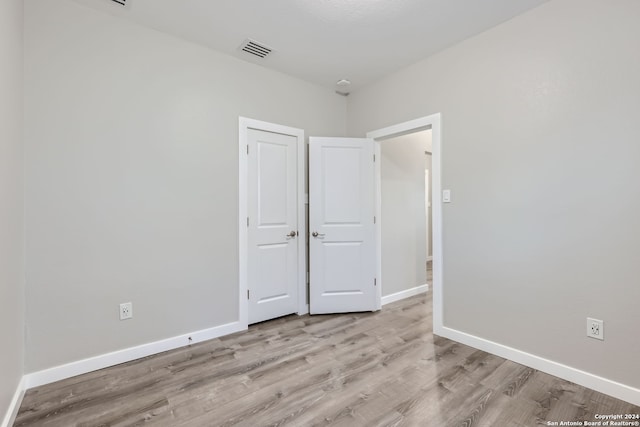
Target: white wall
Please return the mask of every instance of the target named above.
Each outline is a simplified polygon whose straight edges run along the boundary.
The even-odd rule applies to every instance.
[[[23,137],[22,133],[23,119],[22,65],[23,61],[23,9],[21,0],[5,0],[0,3],[0,249],[0,340],[1,344],[0,359],[0,424],[5,416],[23,373],[24,347],[24,297],[23,224]]]
[[[452,203],[443,206],[444,260],[444,325],[458,330],[634,387],[640,387],[640,349],[639,330],[640,272],[640,127],[638,123],[640,108],[640,2],[633,0],[555,0],[350,95],[348,106],[349,134],[358,136],[375,129],[438,112],[442,112],[443,188],[452,189]],[[605,342],[586,338],[586,316],[605,320]]]
[[[26,185],[28,337],[27,372],[32,372],[76,360],[238,320],[237,303],[238,115],[306,129],[307,135],[345,135],[346,100],[332,92],[85,7],[68,0],[26,0]],[[134,319],[118,321],[118,303],[133,301]]]
[[[431,142],[431,131],[427,130],[382,141],[381,146],[381,192],[382,202],[381,219],[382,255],[382,295],[385,296],[423,285],[427,283],[426,272],[427,246],[426,234],[425,185],[425,175],[426,151],[430,150]]]

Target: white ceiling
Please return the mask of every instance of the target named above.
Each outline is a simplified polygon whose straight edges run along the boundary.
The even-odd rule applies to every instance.
[[[345,78],[352,82],[350,92],[384,76],[509,19],[543,3],[548,0],[127,0],[128,6],[124,8],[108,0],[75,0],[80,3],[107,11],[135,22],[271,68],[329,88],[335,88],[336,81]],[[251,38],[274,49],[274,53],[262,61],[237,49],[246,38]]]

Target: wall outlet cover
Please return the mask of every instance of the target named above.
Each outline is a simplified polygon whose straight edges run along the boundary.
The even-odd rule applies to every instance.
[[[131,302],[126,302],[128,303],[124,303],[120,304],[120,320],[124,320],[129,319],[133,317],[132,304]]]
[[[600,340],[604,340],[604,321],[592,318],[587,318],[587,336],[593,338]]]

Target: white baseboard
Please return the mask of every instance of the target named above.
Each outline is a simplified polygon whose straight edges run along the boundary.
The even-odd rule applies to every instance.
[[[108,367],[127,362],[144,357],[196,343],[242,331],[248,328],[239,322],[233,322],[227,324],[146,344],[117,351],[97,356],[36,372],[25,375],[25,388],[28,389]]]
[[[16,417],[22,402],[26,389],[26,383],[24,375],[20,381],[17,388],[1,424],[0,423],[0,427],[9,427],[13,426]]]
[[[459,342],[532,368],[614,397],[635,405],[640,406],[640,389],[623,384],[553,361],[519,350],[481,338],[447,327],[442,327],[434,330],[434,334]]]
[[[427,292],[429,289],[429,284],[423,285],[392,294],[381,297],[381,303],[383,306],[387,304],[391,303],[423,293]]]

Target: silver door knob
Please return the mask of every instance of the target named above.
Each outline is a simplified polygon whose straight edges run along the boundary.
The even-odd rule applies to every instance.
[[[286,237],[293,238],[296,236],[296,232],[294,231],[292,231],[286,235]]]
[[[312,234],[313,237],[315,238],[319,237],[323,237],[326,235],[324,234],[319,233],[316,231],[315,230]]]

